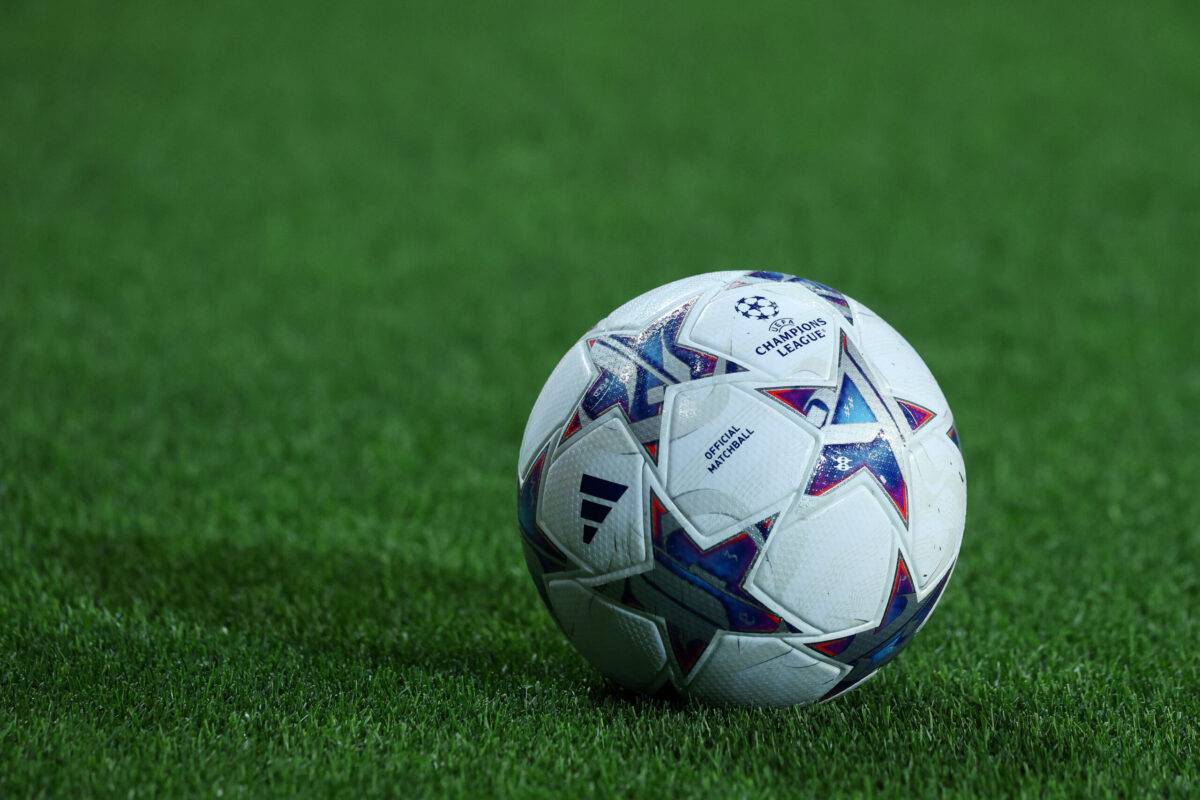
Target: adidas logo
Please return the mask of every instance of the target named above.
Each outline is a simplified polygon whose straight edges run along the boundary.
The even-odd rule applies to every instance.
[[[590,544],[597,532],[599,527],[605,520],[611,511],[613,506],[627,490],[628,486],[584,473],[581,478],[580,492],[586,496],[581,502],[580,515],[585,521],[583,532],[583,542]],[[600,499],[609,503],[594,502]]]

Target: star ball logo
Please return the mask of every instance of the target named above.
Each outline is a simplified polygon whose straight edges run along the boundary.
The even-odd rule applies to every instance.
[[[736,305],[736,311],[746,318],[764,321],[769,320],[777,316],[779,312],[777,304],[773,301],[761,296],[752,296],[739,299]]]

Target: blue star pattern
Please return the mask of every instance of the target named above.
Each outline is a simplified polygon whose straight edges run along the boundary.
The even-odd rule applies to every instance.
[[[852,351],[848,338],[842,333],[838,384],[834,387],[788,386],[758,390],[819,427],[827,425],[867,425],[870,438],[858,441],[829,443],[822,447],[805,491],[810,496],[821,496],[835,489],[860,472],[867,471],[889,497],[906,527],[909,519],[907,482],[893,443],[900,440],[900,428],[890,415],[882,420],[872,409],[860,386],[866,387],[869,394],[876,398],[877,408],[887,409],[882,396]],[[832,404],[832,416],[827,411]]]
[[[796,632],[791,626],[749,594],[745,587],[745,579],[770,535],[777,516],[768,517],[708,549],[697,546],[653,492],[650,499],[651,538],[654,552],[654,565],[651,571],[617,581],[601,589],[626,605],[661,617],[665,620],[670,648],[680,675],[688,675],[715,635],[722,630],[752,633]]]
[[[749,277],[778,282],[795,283],[803,285],[819,296],[835,306],[849,324],[853,325],[854,321],[848,298],[837,290],[824,284],[812,280],[774,271],[755,271],[748,273]]]
[[[656,458],[661,426],[662,403],[667,386],[746,370],[742,366],[718,356],[681,344],[679,337],[688,314],[694,303],[694,299],[672,310],[635,334],[613,334],[588,340],[591,358],[599,373],[584,395],[575,414],[568,423],[561,438],[567,439],[584,426],[615,407],[620,409],[632,433],[646,448],[652,459]]]
[[[905,559],[900,554],[897,558],[897,566],[887,607],[879,625],[872,630],[842,638],[809,644],[808,647],[851,668],[842,678],[822,699],[826,700],[843,693],[860,683],[893,658],[905,647],[932,611],[948,582],[954,566],[924,598],[918,599]]]
[[[827,445],[822,448],[811,479],[805,491],[809,496],[820,496],[837,487],[854,475],[863,470],[868,471],[884,490],[904,522],[908,522],[908,505],[907,486],[890,442],[880,432],[872,441]]]
[[[537,456],[526,478],[518,483],[518,526],[523,538],[523,544],[527,565],[535,579],[534,583],[544,602],[550,607],[543,579],[543,575],[568,569],[569,560],[543,532],[536,519],[537,506],[548,447]]]

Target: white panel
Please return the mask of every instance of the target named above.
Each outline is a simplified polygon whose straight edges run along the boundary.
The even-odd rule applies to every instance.
[[[664,455],[668,493],[687,518],[706,537],[725,530],[801,488],[816,445],[815,435],[753,394],[730,385],[710,383],[684,387],[670,393],[669,439]]]
[[[675,281],[647,292],[629,301],[616,309],[600,324],[604,330],[638,330],[664,313],[674,309],[691,298],[737,279],[743,273],[732,271],[707,273]]]
[[[836,684],[848,669],[818,659],[791,646],[780,638],[729,634],[721,634],[713,645],[698,674],[688,686],[689,693],[710,702],[726,704],[780,706],[811,703],[817,701]]]
[[[885,390],[902,399],[919,404],[944,417],[949,410],[947,402],[931,372],[911,345],[883,319],[856,301],[851,301],[860,335],[860,345],[870,362],[886,383]]]
[[[601,596],[572,580],[555,580],[547,584],[547,595],[554,612],[569,639],[588,660],[604,674],[624,685],[635,688],[648,688],[666,665],[667,654],[656,624],[652,621],[614,604]]]
[[[524,476],[534,455],[550,434],[561,427],[573,411],[590,383],[590,361],[585,343],[580,342],[566,353],[550,375],[535,403],[526,424],[519,455],[519,476]]]
[[[876,625],[881,617],[883,603],[890,590],[897,545],[894,523],[877,495],[861,484],[841,493],[834,502],[807,516],[789,513],[769,539],[749,581],[756,595],[808,626],[828,635]],[[850,480],[871,480],[865,473]]]
[[[633,441],[621,419],[610,417],[607,421],[573,436],[566,450],[556,454],[548,468],[538,518],[545,531],[561,549],[579,564],[595,574],[607,574],[642,563],[650,557],[648,538],[643,526],[642,489],[643,450]],[[615,502],[581,493],[581,479],[584,474],[628,487]],[[585,499],[609,509],[603,522],[587,521],[580,515]],[[598,529],[590,542],[585,542],[585,525],[595,525]]]
[[[757,283],[724,291],[707,301],[688,334],[691,340],[702,346],[726,355],[737,363],[775,378],[791,377],[819,381],[830,375],[836,359],[841,317],[830,305],[801,284]]]
[[[914,443],[911,448],[909,474],[913,476],[911,484],[910,524],[908,534],[910,568],[918,586],[922,589],[941,578],[959,552],[965,524],[967,495],[963,462],[959,450],[945,434],[945,426],[939,426],[934,434]]]

